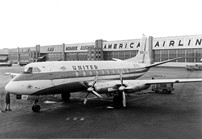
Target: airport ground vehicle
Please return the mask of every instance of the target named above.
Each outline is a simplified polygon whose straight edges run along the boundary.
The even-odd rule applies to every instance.
[[[189,71],[193,71],[202,70],[202,65],[200,64],[197,64],[193,65],[186,65],[186,70]]]
[[[0,62],[0,66],[10,66],[8,67],[12,66],[12,64],[9,60],[8,62]]]
[[[153,84],[152,87],[152,91],[155,91],[157,93],[162,93],[167,94],[172,92],[173,90],[174,92],[173,83],[163,83],[161,84]]]

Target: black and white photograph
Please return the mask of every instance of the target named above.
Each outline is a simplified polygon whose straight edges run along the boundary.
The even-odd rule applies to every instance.
[[[0,5],[0,130],[0,138],[109,138],[159,139],[202,139],[202,16],[201,0],[86,0],[1,0]]]

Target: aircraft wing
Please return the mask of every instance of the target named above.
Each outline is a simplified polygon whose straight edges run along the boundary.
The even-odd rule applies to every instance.
[[[160,79],[146,80],[143,81],[142,79],[142,82],[145,82],[145,84],[154,84],[169,83],[182,83],[197,82],[202,82],[202,79],[198,78],[195,78],[191,79]]]
[[[194,78],[190,79],[159,79],[143,80],[125,80],[124,84],[126,85],[125,90],[133,90],[137,91],[138,90],[142,90],[147,89],[147,86],[149,86],[153,84],[157,84],[170,83],[183,83],[198,82],[202,82],[202,79],[198,78]]]
[[[147,89],[147,87],[153,84],[157,84],[170,83],[183,83],[198,82],[202,82],[202,78],[192,78],[190,79],[157,79],[141,80],[123,80],[124,88],[124,90],[133,90],[135,91]],[[94,84],[96,88],[98,88],[102,89],[102,87],[104,88],[108,88],[108,92],[109,90],[114,91],[119,90],[119,88],[121,85],[121,80],[108,80],[106,81],[95,81],[89,82],[88,86],[94,86]]]

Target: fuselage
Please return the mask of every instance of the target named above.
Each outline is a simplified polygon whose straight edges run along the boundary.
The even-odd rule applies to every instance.
[[[27,95],[38,95],[55,94],[59,94],[65,91],[67,92],[86,91],[86,86],[83,82],[90,82],[94,80],[97,75],[98,80],[113,80],[120,79],[120,74],[122,73],[124,79],[135,79],[141,76],[150,69],[145,67],[145,65],[143,64],[136,63],[124,61],[54,61],[52,62],[43,62],[31,63],[25,66],[24,71],[20,74],[16,76],[6,85],[5,90],[9,92],[14,94]]]

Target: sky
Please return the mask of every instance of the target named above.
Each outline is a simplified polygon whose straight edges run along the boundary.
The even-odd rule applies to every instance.
[[[55,45],[65,43],[65,44],[82,43],[93,42],[97,39],[101,39],[109,41],[133,39],[140,39],[142,35],[157,37],[177,36],[190,35],[202,35],[202,7],[201,9],[202,1],[200,0],[0,0],[0,48],[34,47],[36,45]]]

